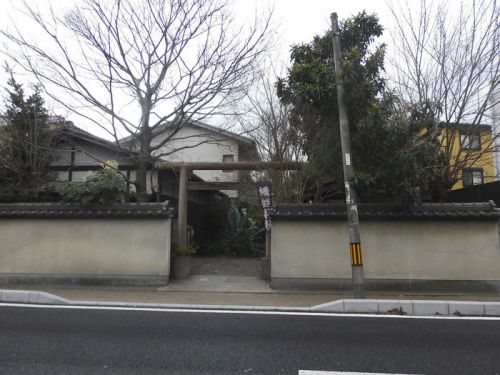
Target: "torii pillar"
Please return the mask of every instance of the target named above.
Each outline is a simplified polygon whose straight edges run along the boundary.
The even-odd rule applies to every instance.
[[[188,178],[190,171],[184,166],[180,168],[179,190],[178,195],[178,251],[180,255],[185,255],[186,244],[187,230],[187,220],[188,198],[188,189],[187,191]]]

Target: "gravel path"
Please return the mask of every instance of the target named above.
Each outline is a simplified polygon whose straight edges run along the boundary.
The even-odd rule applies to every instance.
[[[191,275],[217,275],[240,276],[256,276],[259,274],[260,258],[248,258],[226,257],[200,257],[194,256],[191,260]]]

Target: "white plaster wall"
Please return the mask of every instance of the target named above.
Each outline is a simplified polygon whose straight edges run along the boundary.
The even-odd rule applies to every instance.
[[[17,274],[76,275],[123,276],[168,276],[170,271],[170,253],[171,231],[170,219],[0,219],[0,275]]]
[[[384,279],[460,280],[500,280],[500,256],[498,223],[494,221],[362,221],[360,225],[364,265],[365,278]],[[286,221],[274,220],[272,230],[272,277],[283,278],[305,278],[320,279],[351,278],[351,269],[347,236],[347,224],[343,221]]]
[[[175,135],[176,136],[157,152],[169,154],[161,158],[174,162],[223,162],[223,155],[234,155],[233,160],[238,162],[238,143],[230,138],[220,135],[216,135],[206,130],[195,127],[185,126]],[[234,182],[238,181],[238,174],[236,171],[226,172],[219,170],[210,171],[204,170],[195,170],[194,173],[206,181]],[[166,135],[155,137],[153,144],[157,144],[164,140]],[[224,192],[230,196],[236,196],[237,192]]]
[[[338,227],[337,223],[320,221],[316,222],[288,221],[273,220],[271,238],[271,268],[272,277],[297,278],[344,278],[350,276],[350,264],[346,231],[342,233],[343,226]]]
[[[224,154],[230,154],[234,155],[234,161],[238,161],[238,144],[234,140],[221,136],[214,137],[214,135],[205,130],[192,127],[184,127],[177,133],[173,139],[160,149],[159,153],[168,153],[169,155],[162,157],[166,160],[174,162],[222,162]],[[196,174],[207,181],[236,181],[237,176],[237,172],[207,171],[195,171]],[[153,143],[157,144],[166,137],[160,136],[155,139]],[[184,147],[190,147],[188,148],[180,149]]]

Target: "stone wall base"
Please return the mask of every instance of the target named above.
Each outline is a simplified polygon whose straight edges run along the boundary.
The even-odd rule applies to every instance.
[[[489,293],[500,294],[500,280],[434,280],[412,279],[366,279],[365,283],[367,291],[394,292],[419,292],[442,293],[450,292],[469,293]],[[347,278],[341,279],[315,278],[288,278],[272,277],[271,288],[276,289],[301,290],[352,290],[352,280]]]
[[[80,275],[48,274],[0,274],[0,285],[43,285],[47,286],[54,285],[77,286],[163,286],[167,284],[169,280],[169,275],[140,275],[136,276],[122,275]]]

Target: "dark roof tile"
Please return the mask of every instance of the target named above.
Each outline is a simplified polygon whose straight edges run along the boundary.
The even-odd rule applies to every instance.
[[[169,201],[161,203],[131,203],[100,205],[83,205],[71,203],[24,203],[0,204],[0,218],[165,218],[172,217],[174,213],[173,207],[169,206]]]
[[[500,218],[500,209],[497,209],[493,201],[487,202],[465,203],[430,203],[416,204],[409,207],[404,207],[396,205],[372,203],[358,204],[359,219],[383,220],[392,219],[420,220],[425,219],[433,220],[436,219],[467,220],[472,219],[495,220]],[[271,210],[271,217],[278,220],[312,219],[321,220],[342,220],[346,219],[346,204],[276,204]]]

